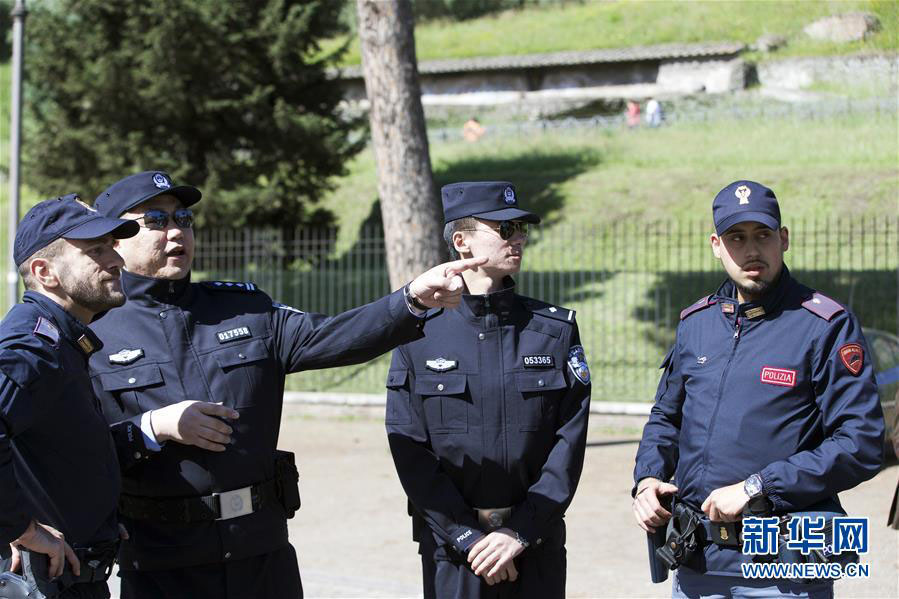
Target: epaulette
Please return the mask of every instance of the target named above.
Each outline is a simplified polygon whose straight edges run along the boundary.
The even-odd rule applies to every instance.
[[[683,320],[688,316],[715,303],[713,295],[709,295],[702,298],[690,306],[682,310],[680,314],[680,319]]]
[[[219,290],[250,292],[258,291],[258,287],[254,283],[248,282],[236,282],[214,281],[205,281],[200,283],[202,285],[208,288]]]
[[[59,329],[50,321],[43,317],[39,317],[35,326],[33,333],[49,340],[53,346],[58,344],[60,337]]]
[[[814,292],[811,297],[801,304],[805,309],[822,318],[829,321],[836,315],[845,310],[844,307],[834,300],[818,292]]]
[[[525,298],[525,303],[528,309],[533,313],[548,317],[557,320],[565,322],[574,323],[576,311],[565,308],[556,306],[531,298]]]

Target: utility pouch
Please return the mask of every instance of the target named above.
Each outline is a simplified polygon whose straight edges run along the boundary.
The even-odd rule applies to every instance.
[[[702,529],[700,516],[685,504],[674,499],[672,511],[672,517],[668,524],[666,543],[655,551],[659,560],[671,570],[675,569],[691,560],[701,548],[702,537],[700,532]]]
[[[301,501],[298,484],[299,478],[298,470],[295,464],[295,454],[291,452],[276,450],[275,463],[275,476],[277,483],[277,490],[278,498],[287,513],[287,519],[292,518],[301,505]]]

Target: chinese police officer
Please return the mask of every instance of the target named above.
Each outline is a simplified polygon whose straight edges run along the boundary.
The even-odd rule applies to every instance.
[[[95,354],[90,363],[94,387],[108,422],[138,419],[149,438],[164,446],[147,461],[124,476],[120,512],[131,538],[123,542],[119,555],[123,598],[283,598],[303,596],[296,556],[287,538],[287,521],[299,504],[295,466],[276,450],[286,373],[360,363],[422,335],[424,308],[458,306],[463,281],[457,274],[479,260],[461,261],[435,267],[385,298],[333,317],[306,313],[274,301],[251,283],[190,282],[194,246],[192,206],[202,198],[198,188],[174,184],[166,173],[154,171],[135,174],[115,183],[98,197],[94,206],[105,215],[132,219],[141,225],[137,235],[116,245],[126,264],[121,283],[128,302],[96,323],[94,330],[109,350]]]
[[[697,548],[691,556],[685,541],[674,585],[673,597],[725,597],[826,597],[832,595],[832,582],[818,580],[801,583],[783,579],[743,579],[741,565],[752,561],[752,556],[742,554],[737,523],[746,513],[777,516],[804,512],[834,516],[843,514],[837,494],[874,476],[881,463],[883,422],[869,354],[858,321],[847,308],[794,280],[782,259],[790,240],[773,190],[745,179],[730,184],[719,192],[713,202],[714,232],[710,239],[713,254],[722,262],[728,278],[719,289],[682,311],[674,345],[665,359],[657,394],[636,458],[633,512],[640,527],[651,533],[672,518],[665,501],[673,496],[678,525],[696,516]]]
[[[566,571],[564,514],[574,495],[583,465],[590,400],[590,377],[573,312],[517,294],[512,276],[519,272],[530,224],[539,222],[539,216],[521,209],[513,186],[505,181],[449,184],[442,189],[446,241],[455,255],[487,258],[484,265],[462,273],[466,287],[459,310],[434,315],[425,323],[424,337],[395,349],[388,377],[386,428],[396,469],[408,498],[413,530],[422,560],[425,598],[560,598],[565,596]]]
[[[87,358],[104,347],[87,325],[99,314],[125,302],[119,279],[122,260],[112,247],[115,239],[136,235],[136,223],[101,216],[71,195],[38,203],[24,217],[15,236],[14,259],[26,289],[22,303],[15,305],[0,324],[0,554],[4,558],[0,570],[22,571],[24,579],[3,573],[0,596],[18,584],[31,596],[44,595],[50,597],[109,598],[106,582],[114,557],[118,534],[116,504],[120,488],[120,467],[109,429],[92,392]],[[142,436],[133,422],[123,422],[112,430],[127,465],[138,461],[146,450]]]

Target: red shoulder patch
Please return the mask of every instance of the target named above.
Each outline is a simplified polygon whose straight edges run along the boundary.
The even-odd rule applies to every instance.
[[[812,297],[802,303],[803,307],[816,315],[828,321],[844,310],[843,306],[834,300],[818,292],[814,292]]]
[[[680,316],[681,321],[691,314],[695,312],[705,308],[715,303],[712,295],[704,297],[692,305],[688,307],[681,311]]]
[[[864,356],[864,351],[861,345],[857,343],[849,343],[842,346],[839,350],[840,359],[846,368],[855,376],[859,374],[863,368]]]

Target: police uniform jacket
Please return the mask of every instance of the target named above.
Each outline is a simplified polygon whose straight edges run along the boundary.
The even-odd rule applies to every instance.
[[[0,552],[8,556],[9,543],[21,535],[32,518],[60,530],[72,546],[85,546],[118,538],[116,504],[120,488],[120,467],[110,432],[93,392],[88,372],[88,355],[104,347],[90,330],[48,297],[28,290],[21,303],[14,306],[0,324]],[[125,422],[115,427],[114,434],[125,456],[144,450],[143,441],[133,423]]]
[[[454,548],[464,555],[482,531],[474,508],[513,507],[511,520],[504,524],[532,544],[552,540],[564,542],[562,519],[575,491],[583,466],[590,397],[589,373],[585,364],[573,312],[515,294],[513,281],[506,279],[507,289],[487,295],[463,295],[460,307],[427,320],[424,338],[395,349],[388,377],[386,428],[398,475],[409,498],[415,539],[430,530],[440,546]]]
[[[717,291],[682,312],[673,348],[666,357],[656,399],[637,454],[634,480],[653,477],[666,482],[673,476],[680,497],[697,510],[713,490],[745,480],[750,474],[759,473],[775,514],[811,510],[843,513],[836,494],[875,476],[882,461],[883,421],[870,358],[858,321],[844,306],[794,281],[785,265],[780,279],[759,303],[738,304],[733,283],[728,281]],[[701,570],[722,575],[740,573],[740,549],[707,544]]]
[[[219,402],[238,411],[241,417],[228,423],[233,427],[232,444],[220,453],[172,442],[127,473],[123,480],[124,493],[143,498],[197,497],[244,487],[273,479],[286,373],[363,362],[421,335],[421,320],[410,313],[401,290],[365,306],[331,317],[309,314],[277,303],[250,283],[191,283],[188,277],[175,281],[147,278],[124,271],[121,283],[129,301],[100,320],[93,328],[109,350],[95,354],[91,361],[92,380],[107,420],[114,423],[154,409],[187,400]],[[132,538],[121,545],[120,562],[121,569],[167,569],[239,559],[271,552],[287,544],[286,512],[281,505],[269,502],[259,511],[232,519],[181,524],[123,518]]]

